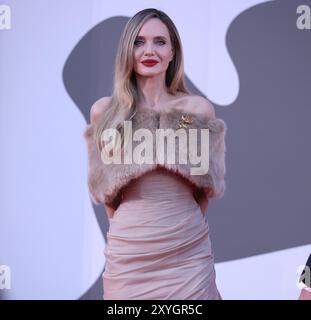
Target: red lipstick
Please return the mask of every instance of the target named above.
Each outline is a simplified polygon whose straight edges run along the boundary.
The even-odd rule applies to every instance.
[[[151,67],[157,64],[158,62],[157,60],[151,59],[146,59],[142,61],[142,65],[143,64],[148,67]]]

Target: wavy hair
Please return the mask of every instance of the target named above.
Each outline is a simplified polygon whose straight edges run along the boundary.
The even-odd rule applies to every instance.
[[[167,69],[166,73],[165,82],[169,93],[174,95],[179,92],[190,93],[185,83],[184,74],[184,66],[182,46],[179,34],[176,27],[170,17],[162,11],[153,8],[149,8],[138,12],[128,21],[122,33],[119,43],[115,61],[113,89],[111,100],[108,108],[99,120],[95,130],[95,139],[97,146],[100,151],[104,150],[101,138],[103,131],[108,128],[114,128],[118,130],[120,134],[122,148],[118,149],[117,141],[115,141],[113,150],[122,151],[124,140],[131,137],[124,137],[123,121],[132,119],[137,110],[138,92],[136,77],[134,70],[134,61],[133,57],[134,49],[134,43],[138,35],[140,30],[146,21],[152,18],[158,18],[167,26],[173,48],[174,56]]]

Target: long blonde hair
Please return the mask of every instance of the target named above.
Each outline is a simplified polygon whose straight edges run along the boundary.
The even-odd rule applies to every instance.
[[[134,45],[135,40],[141,28],[146,21],[151,18],[158,18],[167,26],[174,52],[174,56],[167,69],[165,82],[169,93],[174,95],[179,92],[190,93],[185,83],[184,74],[184,67],[182,46],[179,34],[176,27],[171,19],[163,11],[152,8],[148,8],[138,12],[128,21],[122,34],[119,43],[115,62],[115,66],[113,90],[112,96],[109,107],[98,121],[95,132],[95,139],[97,146],[100,151],[104,150],[101,139],[102,132],[108,128],[114,128],[119,131],[121,139],[121,150],[118,149],[115,140],[115,150],[121,151],[124,147],[123,143],[128,137],[124,137],[123,124],[124,120],[129,120],[135,115],[137,108],[137,103],[138,99],[136,77],[133,68],[134,63],[133,59]]]

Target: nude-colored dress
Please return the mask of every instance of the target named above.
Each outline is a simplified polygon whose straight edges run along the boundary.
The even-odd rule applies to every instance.
[[[110,220],[110,226],[107,236],[108,242],[105,249],[106,265],[103,275],[104,287],[104,299],[140,299],[144,300],[155,299],[163,300],[170,299],[221,299],[215,283],[215,271],[208,224],[206,223],[200,208],[193,196],[193,190],[190,184],[183,178],[165,169],[156,169],[132,181],[123,191],[123,201]]]
[[[158,161],[164,156],[173,155],[178,159],[179,150],[187,150],[188,142],[180,139],[175,148],[162,150],[156,146],[153,150],[153,163],[104,164],[95,142],[95,126],[88,125],[84,134],[88,150],[88,185],[92,201],[97,204],[104,203],[116,209],[114,214],[107,212],[110,223],[105,251],[106,263],[103,275],[104,299],[156,299],[160,300],[171,299],[220,299],[215,280],[215,272],[208,225],[195,198],[202,193],[202,189],[212,191],[207,193],[209,198],[221,198],[225,190],[225,145],[226,123],[221,119],[210,119],[205,115],[188,112],[186,115],[183,110],[173,108],[163,111],[142,108],[137,110],[131,121],[133,132],[140,129],[149,129],[154,138],[158,129],[172,129],[168,134],[171,139],[176,139],[175,132],[182,126],[188,136],[191,129],[209,129],[209,167],[207,173],[193,175],[191,171],[193,164],[188,162],[184,164]],[[207,145],[198,134],[198,147]],[[133,140],[133,149],[141,142]]]

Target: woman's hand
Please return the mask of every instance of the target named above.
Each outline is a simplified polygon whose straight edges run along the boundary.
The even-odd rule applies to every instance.
[[[106,204],[104,204],[105,209],[108,216],[108,217],[112,218],[115,211],[116,210],[112,207]]]
[[[201,189],[197,189],[193,194],[195,199],[199,205],[201,209],[203,215],[205,215],[207,213],[209,198],[212,194],[212,190],[209,188],[203,188]]]
[[[113,203],[109,203],[105,202],[104,205],[106,211],[109,217],[112,218],[113,216],[113,215],[120,205],[123,199],[123,188],[117,195],[114,200]]]
[[[207,213],[208,205],[208,201],[209,201],[207,196],[203,196],[205,197],[200,198],[198,203],[201,209],[203,215],[205,215]]]

